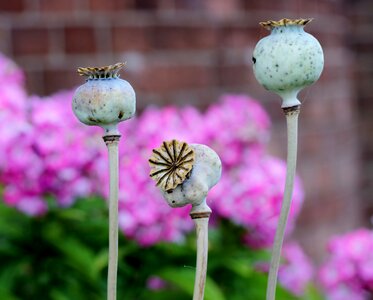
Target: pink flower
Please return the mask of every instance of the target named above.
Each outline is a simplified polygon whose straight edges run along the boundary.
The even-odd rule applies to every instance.
[[[147,283],[147,288],[151,290],[158,290],[162,289],[166,287],[166,282],[159,277],[155,276],[152,276],[148,278]]]
[[[191,143],[204,143],[216,150],[222,159],[223,175],[221,181],[208,196],[216,217],[228,218],[247,229],[246,243],[256,247],[268,246],[272,242],[279,214],[285,177],[285,167],[284,163],[265,154],[265,147],[269,137],[270,122],[267,114],[257,102],[245,95],[226,95],[202,113],[190,106],[181,107],[169,106],[161,108],[149,107],[137,118],[120,125],[122,136],[120,144],[120,227],[126,236],[146,246],[162,241],[181,242],[187,232],[193,229],[193,223],[189,216],[189,208],[170,209],[149,177],[149,167],[147,162],[152,150],[164,140],[176,138]],[[78,198],[98,194],[108,198],[108,180],[107,151],[102,139],[101,129],[82,125],[73,114],[71,107],[72,92],[61,92],[42,98],[35,96],[27,98],[24,88],[23,74],[11,61],[0,55],[0,143],[0,182],[4,187],[3,199],[7,204],[15,207],[30,215],[38,215],[48,212],[45,197],[53,197],[58,205],[65,207],[71,205]],[[291,230],[303,200],[302,189],[298,180],[296,184],[288,229]],[[361,276],[370,277],[369,270],[361,268]]]
[[[366,229],[359,229],[343,235],[334,237],[330,241],[328,245],[328,250],[331,256],[327,262],[320,268],[319,275],[320,282],[326,291],[328,298],[332,300],[355,299],[369,299],[373,293],[373,231]]]
[[[366,300],[370,299],[369,295],[365,292],[363,290],[359,289],[355,290],[347,286],[341,285],[331,290],[328,293],[327,300]]]
[[[251,160],[250,156],[238,166],[234,168],[226,170],[223,178],[216,188],[210,192],[210,198],[212,205],[214,211],[226,218],[233,220],[234,222],[247,228],[246,242],[252,247],[257,248],[272,246],[281,205],[286,172],[286,165],[281,161],[272,157],[263,156],[259,157],[254,156]],[[291,231],[294,225],[294,221],[300,210],[303,199],[303,194],[299,179],[296,179],[287,232]]]
[[[295,294],[300,296],[304,293],[305,289],[310,282],[313,278],[314,270],[313,266],[309,258],[305,254],[302,249],[298,244],[292,242],[284,245],[282,252],[282,255],[285,261],[283,265],[281,265],[279,272],[279,282],[285,287],[291,291]]]

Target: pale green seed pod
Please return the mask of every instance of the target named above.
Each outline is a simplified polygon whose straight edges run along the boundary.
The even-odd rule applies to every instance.
[[[271,31],[270,35],[265,37],[258,42],[254,50],[253,57],[253,68],[255,76],[258,81],[264,88],[277,94],[283,99],[282,106],[284,108],[300,105],[301,104],[297,97],[299,91],[317,81],[321,74],[324,64],[324,58],[322,49],[317,39],[304,31],[304,26],[313,19],[299,19],[295,20],[283,19],[279,21],[271,21],[259,23],[263,26]]]
[[[163,142],[162,146],[153,150],[153,154],[149,161],[151,168],[150,176],[155,180],[160,188],[167,203],[172,207],[181,207],[191,203],[194,206],[198,206],[206,199],[208,191],[217,184],[221,176],[222,170],[222,166],[221,161],[217,153],[207,146],[199,144],[189,144],[173,140],[168,142]]]
[[[119,78],[118,72],[124,65],[122,62],[117,64],[104,67],[82,68],[77,69],[79,74],[87,77],[86,83],[77,88],[73,97],[72,108],[77,118],[83,123],[89,125],[94,125],[99,126],[105,129],[105,135],[118,135],[117,124],[133,117],[136,110],[136,99],[135,92],[131,85],[126,81]]]

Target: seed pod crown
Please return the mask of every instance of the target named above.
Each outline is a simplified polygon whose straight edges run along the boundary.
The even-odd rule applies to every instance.
[[[194,150],[185,142],[174,140],[168,141],[164,141],[159,148],[153,149],[153,153],[149,160],[149,164],[151,168],[150,177],[155,180],[160,188],[167,192],[172,192],[177,186],[181,184],[189,177],[192,170],[195,159],[195,155]]]

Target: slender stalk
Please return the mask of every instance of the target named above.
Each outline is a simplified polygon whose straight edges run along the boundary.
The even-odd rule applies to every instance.
[[[293,106],[295,107],[285,108],[284,111],[286,116],[287,126],[287,145],[288,149],[287,156],[287,167],[285,187],[281,211],[275,236],[270,265],[266,299],[269,300],[274,300],[276,291],[277,277],[279,268],[281,253],[287,221],[290,209],[293,190],[296,166],[297,152],[298,119],[300,108],[300,106]]]
[[[116,300],[117,280],[118,254],[118,196],[119,174],[119,167],[118,146],[120,135],[111,135],[103,137],[108,149],[109,163],[110,186],[109,199],[109,256],[108,267],[107,290],[107,300]]]
[[[197,244],[196,272],[195,279],[193,298],[193,300],[204,300],[204,293],[206,278],[207,269],[208,253],[208,227],[209,217],[211,213],[211,209],[206,205],[205,201],[199,206],[193,207],[190,216],[194,220],[196,228]]]

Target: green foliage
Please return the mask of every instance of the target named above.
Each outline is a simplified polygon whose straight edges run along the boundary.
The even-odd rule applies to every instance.
[[[79,201],[71,208],[63,209],[52,207],[47,215],[37,218],[28,217],[0,203],[0,299],[5,300],[41,299],[52,300],[101,300],[106,298],[107,247],[108,241],[107,209],[102,199],[91,198]],[[144,248],[120,235],[119,246],[118,299],[182,300],[191,298],[193,292],[196,250],[194,233],[191,233],[183,244],[162,243],[151,247]],[[250,250],[243,246],[241,241],[242,229],[226,221],[222,221],[210,231],[209,264],[205,295],[205,300],[220,300],[265,299],[266,275],[257,271],[253,265],[259,261],[268,261],[269,256],[267,252]],[[145,288],[149,276],[158,276],[166,282],[166,288],[153,292]],[[279,286],[277,293],[277,300],[291,300],[297,298]],[[318,300],[322,299],[314,288],[309,287],[304,300]]]

